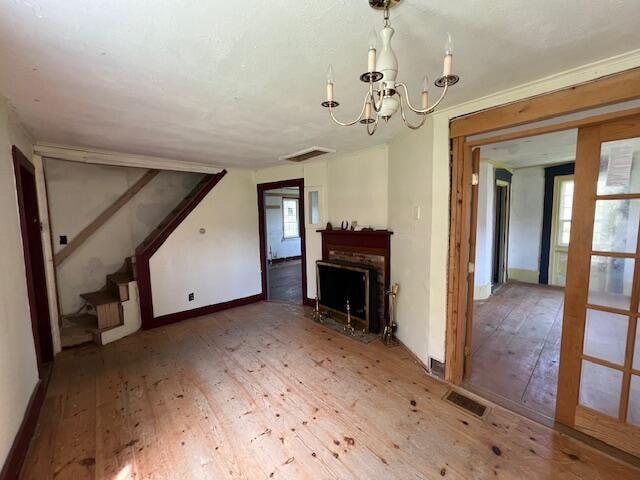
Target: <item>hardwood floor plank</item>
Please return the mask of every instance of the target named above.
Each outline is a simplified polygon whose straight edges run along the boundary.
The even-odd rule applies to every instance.
[[[343,479],[356,478],[378,479],[490,478],[521,479],[590,478],[638,479],[638,470],[563,435],[492,405],[481,420],[442,400],[449,386],[428,376],[404,348],[387,349],[380,341],[365,345],[304,318],[304,307],[263,302],[137,334],[103,347],[92,346],[61,353],[52,391],[56,393],[47,403],[28,456],[32,460],[21,478],[66,478],[225,479]],[[553,309],[541,301],[539,309]]]

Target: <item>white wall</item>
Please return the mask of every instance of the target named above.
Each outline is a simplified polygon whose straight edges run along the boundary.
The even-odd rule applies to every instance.
[[[356,220],[359,226],[371,226],[375,228],[386,228],[388,220],[388,147],[384,144],[346,154],[334,154],[298,164],[284,165],[255,170],[257,184],[290,179],[303,178],[305,186],[305,205],[308,201],[307,192],[312,189],[320,188],[321,218],[320,227],[309,225],[308,211],[305,211],[307,279],[307,296],[314,299],[316,294],[315,262],[322,258],[321,245],[321,235],[316,230],[323,228],[328,220],[336,227],[344,220],[351,221]]]
[[[154,315],[159,316],[243,298],[261,293],[261,282],[256,184],[253,171],[229,169],[227,174],[171,235],[150,260],[150,268]],[[188,295],[192,291],[195,295],[194,301],[188,302]]]
[[[389,145],[388,176],[389,229],[394,232],[391,239],[391,283],[398,283],[400,288],[397,299],[396,318],[398,325],[397,337],[413,352],[426,363],[429,348],[429,306],[431,285],[428,280],[430,273],[428,231],[431,219],[429,194],[431,181],[429,147],[433,139],[429,119],[424,130],[406,132],[392,141]],[[439,202],[439,207],[448,211],[448,198],[441,198]]]
[[[508,251],[508,263],[509,275],[511,279],[530,282],[534,279],[536,284],[539,272],[544,200],[544,167],[528,167],[514,170],[512,179]]]
[[[183,172],[162,171],[153,179],[77,250],[58,267],[56,272],[61,314],[66,315],[76,312],[83,304],[80,294],[97,290],[104,286],[107,274],[113,273],[121,267],[125,258],[132,255],[139,244],[188,193],[203,175]],[[67,235],[69,241],[91,222],[139,179],[147,171],[143,169],[45,159],[45,166],[54,254],[65,248],[59,241],[59,235]]]
[[[480,161],[478,195],[478,210],[476,236],[476,250],[474,284],[475,288],[474,299],[485,299],[491,294],[493,254],[493,249],[495,230],[495,207],[494,203],[495,189],[494,166],[486,160]]]
[[[269,259],[295,257],[301,255],[301,237],[289,238],[283,238],[283,219],[282,196],[273,196],[267,195],[265,198],[265,207],[279,207],[277,208],[265,208],[265,214],[267,245],[267,256]],[[269,191],[269,193],[276,193],[276,191]]]
[[[340,225],[341,221],[357,221],[359,227],[387,228],[388,222],[388,148],[385,144],[358,151],[353,153],[333,156],[327,159],[329,193],[328,191],[328,208],[329,220],[334,225]]]
[[[28,302],[24,261],[11,148],[13,143],[30,159],[33,141],[10,110],[4,99],[0,96],[0,217],[2,221],[2,233],[0,237],[0,269],[2,273],[0,281],[0,466],[3,465],[22,421],[25,410],[38,379],[37,365],[32,333]]]

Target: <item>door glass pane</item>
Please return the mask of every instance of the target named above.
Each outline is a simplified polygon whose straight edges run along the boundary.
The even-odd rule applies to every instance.
[[[627,416],[627,422],[635,425],[640,426],[640,377],[633,375],[631,377],[630,393],[628,409]]]
[[[608,312],[588,309],[586,318],[583,354],[612,362],[622,366],[624,364],[627,335],[628,321],[628,317]]]
[[[613,417],[618,417],[620,396],[621,394],[622,372],[583,360],[582,365],[579,400],[580,404]]]
[[[626,200],[600,200],[596,201],[592,250],[600,251],[624,253],[631,253],[636,251],[637,238],[640,219],[640,199]]]
[[[627,310],[630,308],[630,297],[633,278],[634,264],[634,260],[622,258],[602,256],[592,256],[589,283],[589,291],[588,302],[595,305],[612,307]]]
[[[597,195],[628,193],[636,193],[640,192],[640,138],[634,138],[602,143],[601,148],[601,155],[597,191]]]
[[[558,286],[565,286],[566,282],[567,263],[568,257],[568,253],[563,251],[557,251],[555,255],[554,261],[556,262],[554,266],[552,284]]]

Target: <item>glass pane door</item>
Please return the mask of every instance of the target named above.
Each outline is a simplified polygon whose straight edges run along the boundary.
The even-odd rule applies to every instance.
[[[640,369],[640,331],[636,328],[639,314],[640,246],[638,239],[640,220],[640,120],[605,124],[580,130],[576,163],[574,212],[568,263],[567,292],[561,359],[557,419],[561,422],[636,455],[640,453]],[[558,239],[562,234],[561,220],[558,216]]]

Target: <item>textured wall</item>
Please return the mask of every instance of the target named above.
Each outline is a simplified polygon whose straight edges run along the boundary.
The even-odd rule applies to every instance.
[[[159,316],[229,301],[261,293],[261,278],[256,187],[253,171],[232,169],[190,214],[151,258],[150,267],[154,315]],[[192,291],[195,297],[194,301],[188,301],[188,295]]]

